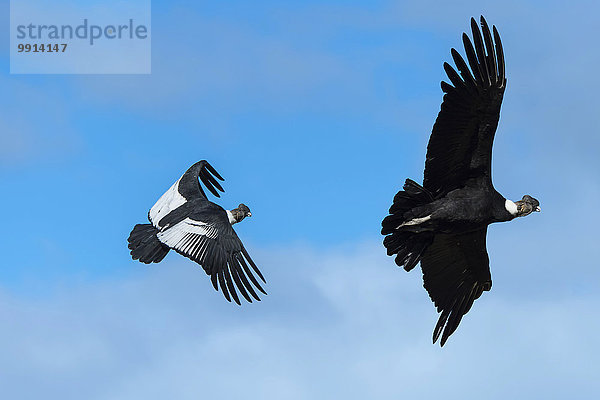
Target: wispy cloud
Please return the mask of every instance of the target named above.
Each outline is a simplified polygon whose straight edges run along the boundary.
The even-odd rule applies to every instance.
[[[559,299],[542,299],[536,296],[512,296],[507,292],[508,281],[480,299],[443,350],[430,344],[431,331],[436,317],[416,270],[410,275],[395,267],[378,246],[366,245],[356,248],[340,248],[323,253],[304,249],[257,252],[269,273],[269,295],[260,303],[238,307],[227,303],[211,289],[205,274],[191,263],[175,259],[139,272],[127,279],[92,285],[83,285],[35,300],[21,299],[4,291],[0,298],[0,317],[11,328],[0,331],[0,356],[3,393],[10,398],[119,399],[175,397],[179,398],[266,399],[372,398],[393,399],[399,396],[462,398],[467,384],[472,392],[485,392],[488,399],[503,399],[515,393],[562,399],[573,386],[581,396],[598,390],[598,382],[593,379],[594,334],[600,327],[594,314],[599,302],[598,294],[572,295]]]

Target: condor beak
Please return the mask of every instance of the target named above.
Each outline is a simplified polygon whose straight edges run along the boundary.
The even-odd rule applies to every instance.
[[[251,217],[252,216],[251,212],[248,212],[247,215],[247,217]]]
[[[538,206],[533,210],[536,212],[541,212],[541,208]]]

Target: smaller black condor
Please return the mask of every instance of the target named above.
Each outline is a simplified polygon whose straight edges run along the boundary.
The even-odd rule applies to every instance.
[[[213,287],[218,291],[220,287],[225,298],[240,303],[235,287],[248,302],[252,302],[252,298],[261,301],[253,287],[266,294],[255,277],[253,271],[265,282],[264,278],[234,230],[232,225],[252,215],[249,209],[244,203],[232,210],[226,210],[208,200],[200,184],[199,178],[211,193],[220,198],[218,190],[225,192],[215,177],[222,181],[224,180],[207,161],[202,160],[190,167],[160,198],[148,213],[149,224],[136,224],[128,239],[132,259],[148,264],[161,261],[171,249],[201,265],[211,279]]]
[[[516,202],[506,199],[494,189],[491,177],[492,146],[506,83],[503,49],[497,30],[493,27],[493,38],[487,23],[481,16],[481,32],[473,17],[471,23],[474,47],[466,33],[462,37],[468,64],[454,48],[451,53],[459,73],[446,62],[444,68],[452,84],[440,82],[444,95],[442,105],[431,134],[427,150],[423,186],[407,178],[402,191],[396,194],[388,216],[383,220],[381,233],[386,236],[383,242],[389,256],[396,254],[395,263],[410,272],[420,261],[423,274],[424,286],[441,315],[433,332],[433,343],[437,341],[443,330],[440,342],[442,346],[483,291],[489,291],[492,285],[486,243],[487,226],[492,223],[512,220],[540,210],[539,201],[528,195]]]

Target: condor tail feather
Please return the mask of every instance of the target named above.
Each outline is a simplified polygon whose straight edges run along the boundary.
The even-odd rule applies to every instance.
[[[415,208],[425,205],[433,201],[434,199],[430,192],[417,183],[410,179],[407,179],[402,190],[395,195],[393,203],[389,211],[390,215],[383,219],[381,233],[386,236],[383,243],[387,250],[388,256],[396,255],[395,261],[398,266],[403,266],[406,271],[409,271],[417,265],[426,249],[433,242],[433,233],[428,231],[416,232],[397,230],[400,226],[407,222],[408,217]]]
[[[170,249],[170,248],[159,241],[157,236],[158,230],[157,228],[150,224],[137,224],[132,230],[128,239],[128,247],[131,251],[130,253],[133,259],[147,264],[160,262],[166,256]]]

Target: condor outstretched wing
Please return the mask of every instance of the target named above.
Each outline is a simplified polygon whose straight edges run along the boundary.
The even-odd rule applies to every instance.
[[[440,344],[443,346],[447,339],[457,328],[462,318],[470,309],[475,299],[479,298],[483,291],[489,291],[492,285],[486,246],[487,227],[478,231],[461,234],[437,234],[421,260],[421,266],[423,273],[424,286],[441,315],[433,332],[433,342],[435,343],[443,331]]]
[[[423,186],[437,197],[462,186],[471,178],[485,178],[491,186],[491,162],[493,139],[498,122],[501,104],[506,84],[504,58],[502,46],[497,30],[493,26],[493,39],[486,21],[482,15],[481,22],[483,37],[474,19],[470,19],[474,43],[474,48],[466,33],[463,33],[463,41],[469,66],[455,49],[450,50],[460,75],[448,63],[444,63],[444,68],[452,85],[442,81],[441,86],[445,95],[429,141],[426,160]]]
[[[181,178],[172,185],[170,189],[165,192],[150,210],[148,214],[148,218],[156,228],[160,228],[159,222],[162,218],[188,201],[199,199],[207,200],[205,193],[200,184],[199,178],[209,191],[217,197],[220,197],[218,190],[224,193],[224,190],[215,178],[215,177],[222,181],[224,180],[218,173],[205,159],[194,164],[183,174]]]
[[[211,203],[204,206],[196,201],[191,202],[176,212],[169,215],[163,219],[164,229],[156,235],[160,242],[201,265],[207,274],[211,276],[211,280],[215,290],[221,290],[225,298],[229,301],[233,300],[240,305],[240,301],[235,289],[235,287],[248,302],[252,302],[252,298],[261,301],[254,288],[266,294],[254,275],[255,274],[265,283],[263,276],[243,245],[230,223],[226,212],[220,207]]]

